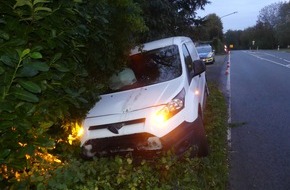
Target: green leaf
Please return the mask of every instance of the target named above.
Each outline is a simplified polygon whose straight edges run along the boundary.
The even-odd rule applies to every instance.
[[[42,58],[42,54],[39,52],[34,52],[30,54],[30,57],[34,59],[41,59]]]
[[[23,50],[20,57],[22,58],[26,56],[26,55],[30,53],[30,49],[27,49]]]
[[[0,19],[0,24],[6,24],[8,23],[4,20],[6,19]]]
[[[57,61],[62,57],[62,53],[59,53],[55,54],[51,61],[51,63],[55,63]]]
[[[54,123],[55,122],[50,121],[48,122],[44,122],[40,124],[40,127],[46,129],[50,128]]]
[[[38,74],[40,72],[32,67],[25,66],[23,67],[22,67],[17,75],[17,77],[32,77]]]
[[[3,69],[4,68],[0,66],[0,75],[1,75],[6,71]]]
[[[18,99],[23,100],[28,102],[32,102],[34,103],[39,102],[39,98],[35,95],[23,89],[19,88],[15,88],[13,91],[13,95]]]
[[[30,116],[35,112],[36,108],[35,104],[34,106],[30,107],[32,108],[27,111],[27,115]]]
[[[33,5],[36,5],[38,3],[50,3],[50,1],[46,0],[34,0]]]
[[[31,81],[27,81],[22,80],[18,82],[20,83],[19,84],[25,89],[33,93],[40,93],[41,91],[41,90],[40,86],[35,83]]]
[[[5,55],[3,55],[0,57],[0,61],[6,65],[11,67],[15,67],[15,65],[11,59],[11,58]]]
[[[10,38],[9,34],[1,30],[0,31],[0,38],[4,39],[5,40],[9,40]]]
[[[31,8],[33,7],[32,2],[31,4],[30,0],[16,0],[16,3],[13,7],[14,10],[15,8],[27,5]]]
[[[25,44],[27,42],[25,40],[21,39],[12,39],[10,40],[6,43],[3,45],[8,46],[12,46],[17,47]]]
[[[34,12],[44,11],[48,12],[52,12],[52,9],[51,9],[47,7],[36,7],[34,10]]]
[[[32,52],[38,52],[44,49],[43,48],[43,47],[39,45],[36,46],[31,49]]]
[[[0,132],[2,132],[6,130],[7,129],[9,129],[14,126],[14,125],[13,121],[1,121],[0,124]]]
[[[1,150],[0,154],[0,158],[5,158],[10,154],[11,150],[12,149],[3,149],[5,150]]]
[[[40,62],[39,61],[35,62],[32,62],[24,63],[22,68],[20,70],[18,74],[17,73],[17,77],[32,77],[36,75],[41,71],[45,72],[49,70],[49,66],[44,62]]]
[[[55,67],[58,71],[62,72],[66,72],[70,71],[68,68],[62,65],[56,64],[54,64],[54,69]]]
[[[80,102],[85,103],[87,104],[88,102],[85,98],[79,97],[77,98]]]
[[[29,66],[29,67],[39,71],[41,71],[45,72],[49,70],[49,67],[47,63],[43,62],[35,62],[31,63],[28,63],[27,66]]]
[[[6,111],[10,113],[11,113],[15,110],[12,102],[5,101],[1,101],[3,102],[0,102],[0,111]]]
[[[1,121],[6,120],[7,121],[11,121],[16,119],[17,117],[17,115],[5,112],[3,113],[1,113]]]

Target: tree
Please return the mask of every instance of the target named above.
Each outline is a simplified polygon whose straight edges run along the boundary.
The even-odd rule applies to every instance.
[[[144,42],[157,39],[178,35],[183,35],[190,36],[192,31],[192,26],[200,22],[200,20],[195,18],[196,12],[195,12],[198,8],[202,8],[209,2],[206,0],[192,0],[188,1],[184,0],[135,0],[140,6],[143,12],[143,17],[147,26],[149,30],[145,34],[140,37],[140,42]]]
[[[258,22],[254,28],[254,33],[255,47],[258,48],[269,49],[273,49],[278,46],[275,38],[275,32],[271,25],[268,23],[264,23]]]
[[[247,28],[242,32],[241,37],[241,43],[243,48],[248,49],[253,48],[252,42],[255,41],[255,28],[253,27],[249,27]]]
[[[243,32],[242,30],[235,30],[237,31],[232,30],[228,30],[225,34],[225,43],[228,45],[232,44],[234,47],[234,49],[241,49],[246,48],[248,47],[243,46],[241,40],[241,36]]]
[[[278,41],[280,46],[283,47],[289,47],[290,43],[290,35],[289,37],[290,29],[290,2],[286,2],[281,5],[279,13],[279,18],[280,18],[276,28],[276,37]]]
[[[223,38],[223,26],[220,17],[219,17],[215,14],[211,14],[206,17],[205,27],[206,26],[208,34],[209,34],[209,38],[212,39],[217,38],[221,40],[222,42]]]
[[[222,42],[223,40],[223,26],[220,17],[219,17],[215,14],[210,14],[205,17],[204,17],[200,23],[200,25],[197,25],[194,29],[194,39],[196,39],[198,41],[210,43],[213,45],[216,52],[221,52],[223,48]]]
[[[258,23],[263,23],[268,25],[273,28],[275,28],[279,22],[279,21],[281,18],[279,16],[280,9],[283,3],[281,2],[277,2],[279,3],[274,3],[267,6],[266,6],[260,10],[258,17]]]

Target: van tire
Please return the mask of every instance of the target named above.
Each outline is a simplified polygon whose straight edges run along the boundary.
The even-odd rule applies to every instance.
[[[203,122],[201,117],[200,116],[196,119],[198,120],[198,124],[193,135],[193,140],[191,152],[191,157],[206,157],[209,153],[209,149],[207,140],[205,131]]]

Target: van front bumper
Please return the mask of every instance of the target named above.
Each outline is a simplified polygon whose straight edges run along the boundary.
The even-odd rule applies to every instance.
[[[128,135],[119,136],[115,137],[111,137],[96,139],[91,139],[86,142],[83,146],[83,155],[90,157],[94,155],[108,155],[113,154],[126,153],[131,152],[139,154],[139,153],[143,154],[143,152],[149,153],[160,153],[160,152],[172,149],[178,154],[182,153],[184,151],[188,149],[194,139],[194,132],[198,124],[197,120],[191,123],[183,121],[179,126],[166,135],[160,138],[153,135],[149,133],[140,133]]]

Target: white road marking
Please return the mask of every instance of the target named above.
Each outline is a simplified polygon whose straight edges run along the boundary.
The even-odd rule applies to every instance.
[[[231,91],[230,80],[231,76],[230,72],[231,64],[230,53],[229,51],[228,58],[228,62],[230,66],[228,69],[228,73],[227,78],[226,88],[228,96],[228,126],[231,123]],[[227,134],[227,136],[228,146],[231,147],[231,129],[232,128],[228,127]]]
[[[257,55],[244,51],[245,53],[249,53],[248,54],[253,56],[261,60],[264,60],[275,64],[278,65],[288,68],[290,67],[288,66],[289,64],[288,65],[282,64],[282,63],[271,60],[264,58],[261,57]],[[285,61],[288,62],[288,60]],[[274,55],[273,57],[275,57]],[[276,58],[278,58],[277,56]]]

